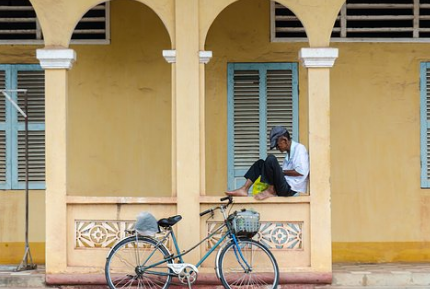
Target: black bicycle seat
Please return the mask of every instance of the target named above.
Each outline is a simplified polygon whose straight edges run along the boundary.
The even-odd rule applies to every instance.
[[[158,221],[158,225],[162,227],[170,227],[174,225],[182,219],[182,216],[180,215],[175,215],[177,216],[172,216],[168,218],[163,218]]]

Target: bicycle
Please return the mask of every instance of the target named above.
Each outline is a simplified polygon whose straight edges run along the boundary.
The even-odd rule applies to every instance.
[[[132,235],[121,240],[112,248],[107,257],[105,268],[105,274],[108,286],[112,289],[125,288],[161,288],[165,289],[170,286],[173,277],[177,277],[182,284],[187,284],[190,289],[192,284],[196,281],[199,267],[216,249],[220,247],[215,260],[215,268],[216,274],[225,288],[276,288],[279,281],[279,270],[276,259],[267,247],[263,244],[251,239],[258,231],[260,225],[258,212],[246,210],[238,211],[231,214],[227,213],[227,209],[233,202],[233,198],[230,196],[219,199],[223,202],[228,200],[228,202],[200,213],[200,217],[209,214],[213,217],[216,210],[221,211],[224,221],[221,226],[191,248],[181,253],[172,227],[183,218],[179,215],[158,220],[158,225],[167,233],[158,239],[148,236],[141,235],[134,231],[129,231]],[[185,263],[182,257],[216,234],[220,233],[225,229],[221,237],[196,265]],[[171,254],[166,244],[170,237],[177,253]]]

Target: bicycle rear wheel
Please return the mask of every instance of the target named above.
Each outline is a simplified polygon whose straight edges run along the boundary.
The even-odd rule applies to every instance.
[[[160,264],[151,268],[146,268],[169,257],[169,252],[163,244],[160,244],[156,247],[158,241],[151,238],[142,236],[131,236],[121,241],[113,247],[107,258],[105,268],[105,275],[108,286],[112,289],[124,288],[155,289],[168,289],[172,278],[169,274],[171,272],[166,263],[172,263],[171,260]]]
[[[221,281],[224,287],[228,289],[239,288],[243,289],[250,288],[277,288],[279,280],[279,271],[277,263],[272,253],[263,244],[247,238],[240,238],[238,242],[243,258],[241,256],[234,243],[235,242],[231,242],[222,249],[218,262]],[[245,262],[249,265],[249,269]]]

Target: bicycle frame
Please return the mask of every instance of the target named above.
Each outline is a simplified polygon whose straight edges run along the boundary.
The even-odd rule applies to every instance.
[[[252,270],[243,255],[236,236],[232,231],[226,217],[225,210],[221,207],[220,209],[223,215],[224,219],[224,224],[223,224],[213,232],[195,245],[189,249],[181,253],[177,240],[172,228],[168,228],[168,233],[159,241],[157,243],[156,248],[159,244],[163,244],[171,235],[177,255],[173,254],[170,257],[144,268],[146,270],[150,269],[164,263],[166,263],[171,260],[178,259],[180,263],[184,263],[182,257],[192,251],[206,241],[226,227],[227,227],[227,232],[223,234],[219,240],[210,249],[198,262],[195,266],[197,269],[228,237],[235,243],[235,254],[238,261],[241,266],[246,270]],[[160,275],[166,275],[177,276],[173,273],[157,273]],[[151,258],[153,254],[150,254],[145,262],[141,263],[143,267],[147,260]],[[246,267],[242,264],[241,260],[245,263]],[[154,249],[153,253],[156,251]]]

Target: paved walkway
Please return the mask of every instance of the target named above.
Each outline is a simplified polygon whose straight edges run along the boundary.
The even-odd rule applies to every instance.
[[[17,265],[12,266],[0,265],[0,288],[41,288],[45,287],[45,267],[42,265],[38,265],[36,269],[32,270],[16,272]]]
[[[357,288],[376,289],[424,289],[422,288],[430,289],[430,263],[398,263],[376,264],[343,264],[337,263],[333,265],[333,284],[325,286],[318,286],[314,289],[353,289]],[[0,265],[0,289],[7,288],[44,288],[45,270],[44,265],[39,265],[37,269],[27,271],[15,272],[16,266],[8,266]],[[300,286],[295,288],[305,288]]]
[[[365,288],[421,288],[426,288],[430,289],[430,263],[395,263],[373,264],[345,264],[337,263],[333,265],[333,279],[332,286],[326,287],[325,288]]]

